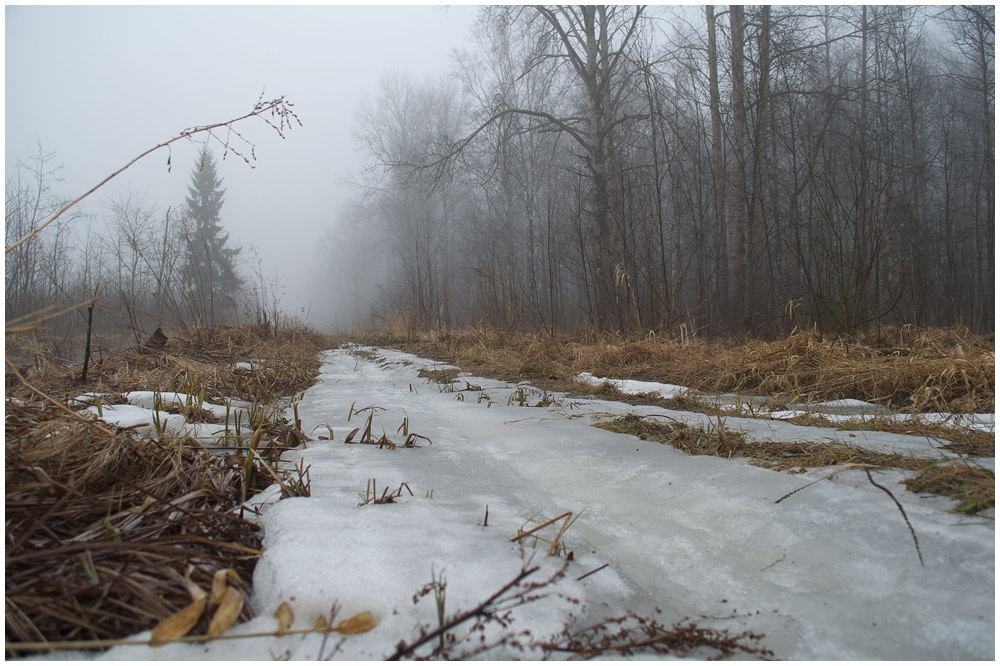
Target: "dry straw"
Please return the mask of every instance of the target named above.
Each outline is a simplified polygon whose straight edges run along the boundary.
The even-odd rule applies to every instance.
[[[278,481],[287,494],[308,494],[308,469],[278,470],[280,453],[308,439],[296,424],[285,423],[273,403],[282,395],[301,391],[314,381],[325,340],[309,332],[291,331],[265,337],[246,329],[216,328],[173,340],[161,354],[132,351],[109,355],[93,366],[84,386],[73,371],[52,369],[32,376],[30,384],[15,370],[8,375],[5,429],[6,628],[7,658],[23,655],[11,645],[64,641],[88,641],[95,647],[153,626],[190,604],[189,585],[210,586],[217,571],[234,570],[237,591],[246,598],[260,544],[258,527],[237,509],[245,496]],[[178,390],[209,399],[234,395],[254,402],[261,422],[256,424],[258,451],[245,451],[254,471],[190,438],[139,439],[132,430],[87,421],[74,412],[68,398],[86,391],[105,393],[112,404],[127,390]],[[251,371],[236,367],[236,361],[252,361]],[[248,620],[249,610],[244,607],[236,615]]]
[[[767,395],[788,402],[854,398],[909,411],[994,412],[995,357],[993,336],[977,336],[964,329],[882,329],[881,336],[848,340],[825,338],[815,330],[797,330],[787,338],[771,341],[753,340],[737,344],[686,336],[682,339],[662,336],[629,337],[609,334],[583,343],[556,336],[472,329],[403,337],[385,331],[352,336],[359,342],[395,347],[454,364],[470,371],[507,380],[527,380],[548,389],[583,389],[572,380],[581,372],[621,379],[640,379],[677,384],[704,391],[739,392]]]

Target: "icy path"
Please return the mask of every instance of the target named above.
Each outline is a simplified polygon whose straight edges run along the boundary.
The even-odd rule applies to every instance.
[[[514,385],[469,377],[492,397],[492,407],[468,391],[463,402],[416,374],[431,363],[400,352],[378,351],[388,363],[361,360],[342,350],[328,352],[319,382],[298,406],[304,430],[318,436],[333,427],[335,441],[312,441],[300,454],[311,468],[312,497],[281,500],[264,508],[265,551],[254,578],[254,606],[259,617],[229,632],[274,631],[276,606],[286,600],[297,615],[295,627],[308,627],[336,601],[342,618],[370,609],[380,624],[369,633],[344,638],[333,659],[377,659],[389,655],[398,641],[414,639],[418,622],[436,627],[435,603],[430,595],[414,605],[412,596],[442,570],[447,581],[447,614],[475,606],[520,572],[524,555],[510,539],[530,517],[584,512],[563,538],[576,557],[557,591],[582,600],[585,624],[629,609],[647,615],[658,605],[668,625],[687,616],[710,628],[764,633],[762,644],[782,659],[992,659],[994,655],[994,520],[949,513],[950,500],[918,497],[899,486],[900,472],[876,475],[903,504],[918,537],[926,566],[920,566],[911,536],[892,500],[854,469],[813,485],[776,505],[774,500],[824,475],[823,469],[795,476],[713,457],[691,457],[664,445],[590,427],[590,412],[660,411],[591,399],[542,408],[506,406]],[[316,659],[320,636],[309,634],[150,648],[118,647],[104,656],[113,659]],[[420,449],[381,450],[372,445],[344,444],[345,435],[365,418],[346,419],[352,405],[386,407],[374,417],[374,433],[402,442],[396,431],[406,413],[411,430],[434,440]],[[569,612],[581,613],[580,607],[554,595],[517,610],[514,629],[528,629],[540,640],[560,630]],[[840,439],[845,433],[777,422],[731,419],[726,426],[745,428],[751,436],[821,440]],[[412,491],[395,504],[358,506],[369,478],[381,489],[407,482]],[[917,451],[930,448],[925,438],[857,432],[873,445]],[[544,565],[539,580],[559,564],[539,547],[532,563]],[[505,651],[486,655],[494,659],[537,657],[541,653]],[[579,582],[576,578],[604,564],[611,565]],[[697,423],[704,415],[669,412]],[[327,657],[339,640],[332,635],[324,649]],[[488,526],[481,525],[489,504]]]

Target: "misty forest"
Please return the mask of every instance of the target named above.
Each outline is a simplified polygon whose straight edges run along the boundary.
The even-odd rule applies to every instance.
[[[483,7],[472,38],[479,48],[455,52],[452,73],[431,78],[395,73],[384,75],[376,96],[357,107],[355,132],[367,164],[356,177],[357,201],[340,212],[323,252],[336,260],[343,328],[400,324],[411,330],[479,325],[522,331],[698,332],[726,336],[771,336],[813,324],[828,334],[856,334],[887,324],[962,325],[983,333],[994,327],[994,19],[992,6],[939,8],[894,6],[689,8],[590,6],[575,8]],[[5,293],[9,320],[57,303],[82,302],[100,291],[114,324],[133,330],[244,317],[269,321],[278,316],[277,285],[244,250],[241,276],[232,270],[237,250],[226,246],[224,192],[208,146],[196,166],[191,197],[163,212],[136,195],[121,197],[83,225],[66,215],[50,230],[6,255]],[[62,204],[54,189],[54,158],[41,153],[20,163],[6,181],[6,239],[18,239]]]
[[[384,7],[7,8],[8,136],[5,223],[5,655],[8,659],[243,660],[750,658],[804,660],[995,660],[995,11],[993,6],[585,6],[463,6],[452,14]],[[89,190],[70,192],[57,149],[16,156],[10,146],[40,127],[73,144],[88,179],[123,142],[155,131],[161,143],[142,146]],[[262,93],[250,110],[214,117],[248,73],[287,77],[288,96]],[[67,61],[86,43],[136,55],[90,77],[93,65]],[[444,74],[405,43],[454,48]],[[191,103],[207,123],[158,133]],[[79,118],[45,115],[53,89]],[[406,49],[418,71],[381,68]],[[191,43],[206,48],[184,66],[179,54]]]
[[[484,8],[476,36],[482,50],[461,54],[455,75],[432,80],[387,76],[376,99],[358,110],[358,134],[370,156],[366,196],[350,216],[353,231],[344,259],[348,275],[389,246],[390,281],[370,297],[377,315],[401,318],[416,329],[484,324],[507,329],[673,331],[680,327],[719,334],[771,335],[797,324],[815,324],[829,333],[854,333],[886,324],[948,325],[962,323],[982,332],[994,327],[994,33],[992,8],[824,7],[709,7],[669,26],[650,8]]]

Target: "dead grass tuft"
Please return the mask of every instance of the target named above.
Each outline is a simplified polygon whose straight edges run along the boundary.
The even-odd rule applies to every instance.
[[[637,436],[643,440],[650,440],[668,444],[690,455],[709,455],[727,458],[747,454],[747,444],[741,433],[728,430],[721,425],[705,429],[688,425],[679,421],[663,417],[642,416],[634,414],[628,414],[611,420],[594,423],[594,426],[615,432]]]
[[[113,438],[49,406],[8,404],[5,428],[6,642],[114,638],[150,628],[191,601],[184,575],[189,564],[195,564],[190,579],[209,588],[215,571],[232,567],[244,581],[250,580],[260,544],[256,525],[231,512],[241,494],[241,477],[223,459],[180,440],[155,442],[133,438],[127,431],[116,429]]]
[[[454,369],[432,369],[422,368],[417,373],[419,377],[429,380],[442,385],[454,383],[457,379],[459,370]]]
[[[930,465],[903,482],[909,491],[916,493],[927,493],[951,497],[960,503],[954,510],[972,514],[995,507],[995,475],[993,471],[982,467],[976,467],[960,463],[941,463]]]
[[[257,425],[253,443],[228,455],[216,454],[191,438],[139,439],[128,429],[89,422],[61,406],[84,391],[118,394],[134,390],[181,391],[207,399],[234,395],[254,402],[260,414],[278,414],[277,397],[306,388],[317,374],[323,337],[298,330],[264,338],[251,330],[215,329],[172,340],[162,352],[128,350],[93,362],[86,385],[78,381],[78,371],[51,367],[36,370],[30,382],[53,400],[43,400],[9,373],[5,417],[6,640],[8,644],[44,641],[114,639],[152,627],[190,603],[189,582],[210,589],[215,572],[232,568],[241,580],[238,591],[246,597],[260,545],[257,526],[234,510],[251,494],[278,482],[285,496],[309,494],[308,468],[280,472],[277,463],[282,451],[298,446],[305,438],[298,426],[276,416]],[[236,361],[252,362],[253,369],[235,368]],[[7,649],[8,658],[22,655]]]

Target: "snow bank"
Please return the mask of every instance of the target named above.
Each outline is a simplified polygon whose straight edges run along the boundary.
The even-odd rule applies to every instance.
[[[101,420],[120,427],[133,429],[137,435],[145,437],[156,437],[162,434],[189,436],[201,440],[213,441],[224,434],[227,421],[231,426],[237,423],[246,424],[250,403],[235,399],[231,400],[229,406],[203,402],[199,404],[197,397],[176,392],[133,391],[123,395],[129,404],[91,404],[79,413],[96,416]],[[189,423],[183,415],[156,409],[168,405],[183,407],[192,403],[209,413],[221,423]],[[87,393],[76,397],[75,401],[82,403],[95,403],[106,396],[101,394]]]
[[[633,395],[653,393],[661,395],[665,400],[692,391],[688,388],[676,385],[628,379],[612,379],[604,377],[596,377],[590,373],[584,372],[577,376],[577,380],[596,386],[608,383],[624,393]]]

